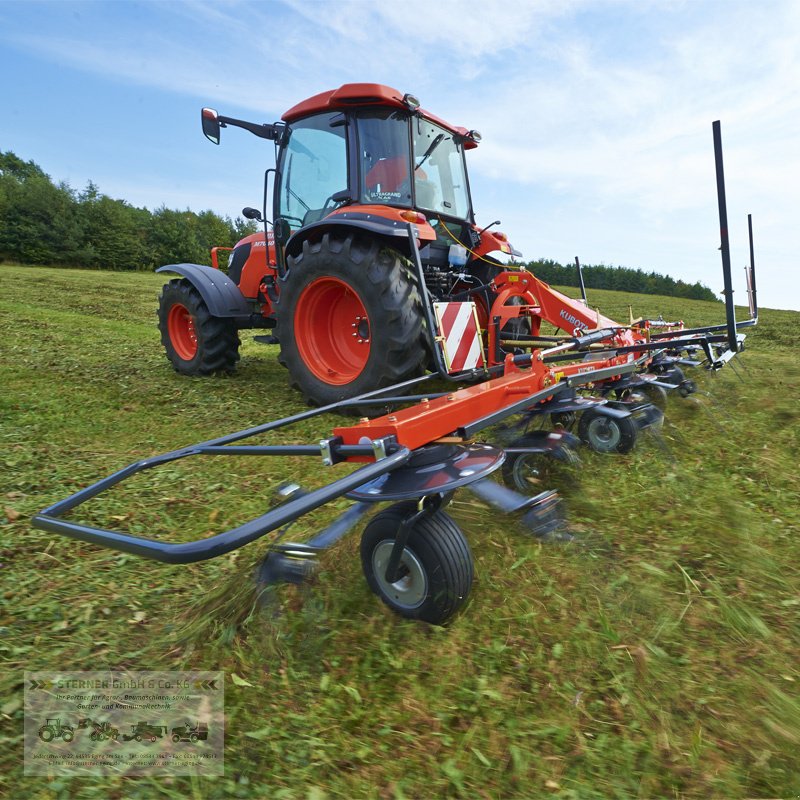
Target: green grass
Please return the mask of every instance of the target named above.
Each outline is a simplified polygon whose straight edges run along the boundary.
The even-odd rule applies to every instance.
[[[159,275],[3,267],[0,301],[0,471],[4,513],[0,518],[0,795],[36,798],[403,798],[432,797],[689,798],[788,797],[800,794],[800,669],[800,518],[797,477],[800,419],[796,397],[800,364],[791,346],[800,314],[767,310],[749,338],[744,382],[730,369],[696,376],[707,395],[670,399],[665,433],[674,462],[647,438],[631,456],[615,458],[585,455],[580,487],[567,498],[580,545],[541,545],[461,492],[452,512],[468,533],[476,562],[476,581],[468,608],[445,630],[400,620],[368,592],[358,564],[358,536],[349,537],[324,557],[322,570],[311,586],[281,588],[269,613],[256,611],[249,577],[264,547],[256,544],[214,561],[182,567],[147,562],[31,529],[29,519],[37,510],[138,458],[256,424],[303,409],[276,360],[276,349],[245,341],[240,369],[231,378],[189,379],[174,374],[162,354],[154,319]],[[226,681],[225,778],[22,778],[22,685],[23,669],[219,669],[242,676],[251,686]],[[288,478],[313,486],[328,478],[316,461],[206,460],[154,470],[88,506],[84,520],[183,539],[206,534],[264,512],[272,489]],[[592,290],[589,298],[613,318],[662,313],[693,324],[722,321],[719,304]],[[303,519],[290,531],[299,540],[325,524],[342,504]],[[298,433],[304,442],[329,433],[331,418],[304,425]]]

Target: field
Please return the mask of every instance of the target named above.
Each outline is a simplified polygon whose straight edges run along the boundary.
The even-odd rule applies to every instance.
[[[687,400],[670,397],[664,434],[669,454],[648,436],[629,457],[583,456],[579,486],[565,497],[578,541],[568,545],[540,544],[462,492],[452,511],[471,539],[477,578],[466,610],[446,629],[402,621],[370,594],[360,571],[357,534],[328,553],[312,586],[284,588],[260,611],[250,576],[264,548],[257,543],[214,561],[183,567],[147,562],[31,529],[29,518],[41,508],[136,459],[303,410],[270,346],[255,344],[246,332],[239,370],[229,378],[189,379],[173,373],[162,353],[154,316],[161,275],[1,267],[0,406],[2,515],[0,521],[0,796],[38,798],[428,798],[751,798],[800,796],[800,511],[797,466],[800,455],[800,363],[791,340],[800,313],[765,310],[740,360],[744,373],[695,374],[703,392]],[[58,669],[217,669],[226,671],[226,776],[215,778],[22,778],[22,671]],[[266,510],[274,488],[287,479],[313,486],[327,480],[317,461],[210,460],[155,470],[90,505],[82,519],[136,532],[188,539],[227,528]],[[590,299],[612,317],[662,314],[694,324],[724,321],[721,304],[594,291]],[[341,503],[296,523],[288,538],[301,541],[344,507]],[[333,419],[321,418],[301,431],[307,442],[328,434]]]

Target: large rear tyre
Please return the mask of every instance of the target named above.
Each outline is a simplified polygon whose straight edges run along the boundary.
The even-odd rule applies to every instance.
[[[351,235],[341,239],[326,234],[319,242],[304,242],[302,253],[289,259],[289,274],[282,288],[276,311],[276,336],[280,343],[279,361],[288,369],[292,386],[300,390],[311,405],[325,405],[396,383],[421,373],[428,357],[421,299],[412,275],[397,252],[381,246],[379,242]]]
[[[386,579],[386,570],[394,543],[403,520],[416,512],[417,504],[413,500],[392,505],[374,517],[363,532],[360,547],[363,571],[370,589],[388,606],[401,616],[440,625],[448,621],[467,600],[473,579],[473,558],[465,537],[451,517],[443,511],[436,511],[422,517],[414,523],[401,556],[401,578],[390,584]]]
[[[158,317],[162,343],[168,359],[179,373],[190,375],[206,375],[218,372],[231,373],[238,361],[240,340],[233,320],[212,316],[198,290],[187,279],[173,279],[164,286],[159,301]]]

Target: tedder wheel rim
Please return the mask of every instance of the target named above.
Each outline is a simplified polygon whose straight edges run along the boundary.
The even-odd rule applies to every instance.
[[[622,434],[619,425],[611,418],[604,416],[597,416],[595,419],[591,420],[587,428],[587,434],[594,448],[603,452],[608,452],[616,449],[620,442]]]
[[[378,543],[372,554],[372,567],[375,578],[382,593],[393,601],[397,606],[408,610],[417,608],[423,604],[428,594],[428,580],[426,572],[416,555],[407,547],[403,550],[400,560],[400,570],[401,576],[396,582],[390,583],[385,577],[387,565],[395,542],[387,539]]]
[[[370,355],[370,323],[362,300],[351,286],[338,278],[326,276],[312,281],[303,290],[296,305],[294,325],[297,346],[303,361],[315,377],[327,384],[342,385],[350,383],[358,377],[366,366]]]
[[[197,355],[198,345],[194,319],[188,309],[180,303],[176,303],[169,309],[167,322],[169,338],[178,356],[185,361],[190,361]]]

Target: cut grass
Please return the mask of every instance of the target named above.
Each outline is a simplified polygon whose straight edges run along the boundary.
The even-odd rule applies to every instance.
[[[0,793],[38,798],[417,797],[784,797],[798,794],[800,593],[796,464],[800,455],[800,414],[795,396],[800,366],[790,345],[800,314],[765,310],[741,360],[750,373],[697,376],[706,395],[670,400],[665,434],[674,462],[646,438],[632,455],[616,458],[584,454],[580,487],[567,498],[580,543],[560,547],[532,541],[461,492],[452,512],[467,531],[476,561],[476,581],[468,608],[445,630],[395,618],[368,592],[359,568],[357,535],[347,538],[323,558],[323,570],[310,586],[279,588],[260,611],[250,577],[264,547],[255,544],[217,560],[181,567],[149,562],[30,529],[29,519],[36,511],[133,460],[303,410],[271,348],[255,344],[246,333],[240,369],[230,378],[189,379],[174,374],[161,353],[154,307],[163,276],[4,267],[0,317],[3,523],[0,527],[0,646],[3,706],[0,758]],[[225,778],[22,778],[22,674],[25,669],[221,669],[245,677],[250,687],[227,682]],[[286,479],[314,486],[328,478],[316,461],[231,459],[187,462],[155,470],[87,507],[87,520],[182,540],[222,529],[264,511],[273,488]],[[722,321],[722,305],[592,290],[589,298],[613,318],[658,314],[696,324]],[[296,523],[289,536],[304,539],[345,506],[340,502]],[[306,442],[324,436],[338,420],[326,418],[303,424],[297,434]]]

